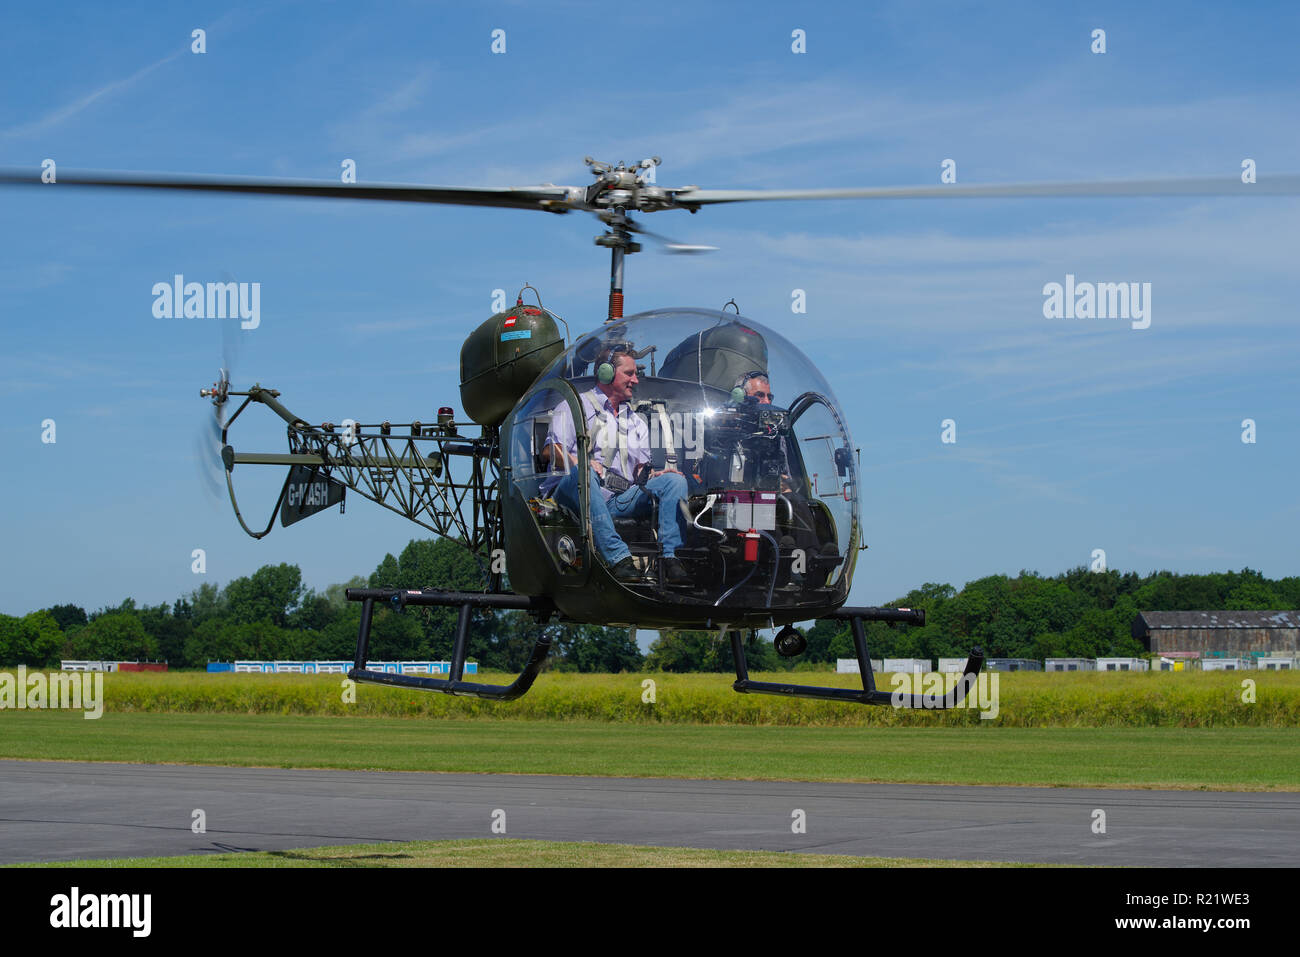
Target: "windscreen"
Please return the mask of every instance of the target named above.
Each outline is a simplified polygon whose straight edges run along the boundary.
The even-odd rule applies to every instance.
[[[557,400],[554,413],[536,406],[527,437],[536,448],[551,447],[546,461],[587,466],[540,485],[560,510],[578,511],[577,483],[587,481],[596,556],[629,587],[655,589],[662,597],[719,606],[778,607],[827,601],[847,593],[857,541],[857,464],[847,427],[829,385],[809,360],[784,337],[743,316],[704,310],[661,310],[624,318],[576,341],[540,379],[564,378],[578,397],[579,415]]]

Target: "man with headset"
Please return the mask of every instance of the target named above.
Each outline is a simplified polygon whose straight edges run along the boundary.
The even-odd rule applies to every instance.
[[[619,581],[634,581],[640,577],[627,546],[614,528],[613,517],[645,518],[651,511],[651,494],[659,500],[658,529],[663,558],[664,580],[675,585],[691,580],[675,553],[683,543],[685,520],[681,504],[687,495],[686,477],[673,468],[650,472],[643,484],[637,484],[637,474],[650,470],[651,455],[648,425],[631,408],[632,393],[638,383],[635,357],[630,343],[607,344],[596,357],[596,387],[578,395],[591,441],[589,483],[592,530],[598,550]],[[554,471],[565,470],[563,477],[543,482],[542,492],[579,515],[576,433],[568,404],[563,402],[553,410],[543,455]]]
[[[755,370],[742,375],[736,383],[736,388],[741,390],[743,394],[738,394],[733,389],[733,401],[740,402],[747,398],[751,398],[760,404],[771,404],[774,397],[769,382],[768,374],[764,371]]]
[[[759,369],[744,374],[736,382],[731,395],[732,404],[753,403],[764,405],[770,405],[775,397],[771,389],[768,373]],[[787,493],[792,490],[791,471],[785,437],[781,436],[779,442],[782,464],[782,472],[781,477],[782,491]]]

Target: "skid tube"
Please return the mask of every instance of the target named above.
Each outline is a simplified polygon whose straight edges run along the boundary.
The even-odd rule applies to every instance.
[[[861,690],[756,681],[749,679],[741,631],[732,630],[730,635],[737,676],[733,689],[740,693],[760,693],[877,705],[932,710],[954,709],[960,706],[974,685],[985,660],[980,648],[973,649],[966,663],[962,677],[946,695],[906,694],[877,690],[866,643],[863,621],[885,621],[924,625],[925,610],[895,609],[868,607],[843,607],[824,618],[850,621],[863,686]]]
[[[519,595],[395,589],[349,588],[345,593],[348,600],[362,602],[362,613],[353,668],[347,673],[351,680],[457,695],[505,701],[512,701],[522,696],[531,688],[551,648],[551,639],[543,630],[523,670],[510,685],[492,685],[462,681],[467,656],[468,630],[471,612],[476,608],[527,610],[536,613],[540,624],[544,625],[553,612],[553,605],[546,599]],[[370,670],[366,668],[369,634],[376,601],[398,610],[408,605],[455,607],[459,609],[449,677],[445,679]]]

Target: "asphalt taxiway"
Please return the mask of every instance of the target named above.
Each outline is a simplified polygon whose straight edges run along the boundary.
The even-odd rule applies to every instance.
[[[245,768],[94,763],[0,761],[0,863],[274,850],[364,842],[488,838],[504,833],[511,838],[875,856],[1126,866],[1293,866],[1300,841],[1300,793],[1127,790],[655,779]]]

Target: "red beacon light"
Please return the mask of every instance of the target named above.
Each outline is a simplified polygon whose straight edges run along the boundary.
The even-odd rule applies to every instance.
[[[438,424],[447,434],[456,435],[456,427],[453,419],[454,413],[452,407],[441,407],[438,409],[437,420]]]

